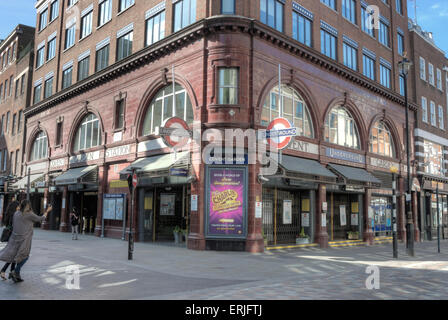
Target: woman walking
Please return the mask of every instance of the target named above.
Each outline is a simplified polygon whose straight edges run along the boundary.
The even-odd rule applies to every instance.
[[[31,248],[33,233],[33,227],[35,222],[41,222],[45,220],[48,214],[52,209],[51,205],[48,207],[43,216],[39,216],[32,212],[31,204],[29,200],[22,200],[20,204],[20,210],[15,213],[13,219],[13,231],[7,245],[0,253],[0,260],[8,262],[15,262],[16,264],[15,270],[11,272],[11,276],[14,282],[19,282],[23,281],[20,274],[21,269],[26,262],[28,260]]]
[[[79,215],[78,217],[76,213],[76,209],[75,206],[72,210],[70,217],[71,217],[72,235],[72,240],[78,240],[79,226]]]
[[[2,218],[2,223],[5,228],[10,228],[8,229],[12,230],[13,224],[13,217],[16,211],[19,211],[20,205],[18,201],[12,201],[8,206],[5,213]],[[0,272],[0,276],[3,280],[7,280],[6,276],[6,272],[9,266],[11,265],[11,270],[12,272],[15,268],[15,263],[11,261],[7,261],[3,267]],[[11,277],[11,272],[10,274],[10,279]]]

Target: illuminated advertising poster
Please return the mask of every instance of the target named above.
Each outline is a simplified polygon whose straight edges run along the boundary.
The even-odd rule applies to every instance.
[[[215,236],[219,236],[240,237],[245,236],[245,176],[245,169],[241,168],[230,169],[218,167],[213,167],[209,169],[209,206],[208,229],[208,235]]]

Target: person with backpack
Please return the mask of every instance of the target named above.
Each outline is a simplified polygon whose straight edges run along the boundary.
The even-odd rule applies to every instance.
[[[10,276],[14,282],[22,282],[23,280],[20,274],[21,269],[28,259],[30,255],[34,227],[34,223],[39,222],[43,222],[47,217],[49,213],[52,209],[51,205],[48,207],[43,216],[38,216],[32,211],[31,202],[28,200],[22,200],[20,204],[20,210],[15,213],[13,219],[13,228],[11,236],[6,247],[0,251],[0,260],[7,262],[12,262],[16,263],[15,269],[11,272]]]
[[[72,235],[72,240],[78,240],[79,226],[79,217],[76,213],[76,209],[77,208],[73,207],[70,217],[71,217]]]
[[[20,205],[18,201],[12,201],[8,206],[5,213],[2,218],[2,223],[5,229],[3,230],[1,240],[3,242],[8,242],[13,228],[13,217],[15,213],[15,212],[19,211],[20,207]],[[9,266],[11,265],[11,270],[12,272],[15,268],[15,263],[11,261],[7,262],[6,262],[0,272],[0,276],[3,280],[7,280],[6,276],[6,272]],[[10,272],[9,278],[11,278],[11,274]]]

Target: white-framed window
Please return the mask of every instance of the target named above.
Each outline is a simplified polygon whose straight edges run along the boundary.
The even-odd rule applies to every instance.
[[[47,157],[48,157],[48,140],[46,134],[42,131],[40,131],[34,140],[30,156],[30,161],[33,161],[43,159]]]
[[[119,0],[119,12],[121,12],[125,10],[130,7],[130,6],[134,4],[134,0]]]
[[[235,14],[235,0],[221,0],[221,14]]]
[[[362,5],[361,8],[361,25],[362,31],[363,31],[368,34],[372,37],[375,37],[374,28],[373,23],[372,25],[371,20],[369,17],[373,14],[372,10],[370,10],[364,5]]]
[[[52,2],[50,6],[50,22],[54,20],[58,17],[59,13],[59,0],[56,0]]]
[[[262,111],[261,120],[260,124],[263,126],[267,126],[273,120],[279,117],[281,104],[283,105],[283,117],[289,120],[290,124],[300,129],[299,130],[298,135],[313,138],[314,134],[312,119],[306,102],[296,90],[290,86],[282,85],[280,93],[278,86],[274,87],[269,93],[265,100]]]
[[[321,53],[322,53],[331,58],[335,60],[336,60],[337,56],[337,38],[332,34],[322,29],[321,30]]]
[[[108,67],[109,63],[109,58],[110,44],[107,44],[107,45],[97,50],[96,53],[95,71],[98,72]]]
[[[260,0],[260,21],[265,24],[283,33],[283,22],[284,2],[279,0]]]
[[[403,15],[403,9],[402,0],[396,0],[396,11],[401,15]]]
[[[45,80],[44,93],[44,99],[45,99],[51,96],[53,91],[53,81],[54,77],[48,78],[50,79]]]
[[[439,126],[440,129],[444,129],[444,111],[442,106],[440,104],[438,107]]]
[[[363,54],[363,74],[367,77],[372,80],[375,80],[375,60],[366,55]]]
[[[384,156],[395,158],[395,150],[393,141],[391,133],[387,125],[382,121],[377,121],[372,128],[370,135],[370,139],[369,150],[370,152]]]
[[[47,55],[47,61],[48,61],[54,58],[56,53],[56,37],[55,37],[49,41],[47,45],[48,46]]]
[[[193,109],[191,101],[185,89],[180,85],[176,83],[175,86],[175,94],[173,94],[173,85],[172,83],[159,90],[147,109],[143,123],[142,134],[144,136],[150,135],[155,133],[155,129],[163,124],[165,120],[174,116],[178,117],[186,121],[188,125],[192,124],[194,119],[193,114]]]
[[[118,61],[127,57],[131,55],[132,54],[133,38],[133,31],[130,32],[122,36],[117,39],[117,61]]]
[[[424,80],[425,82],[426,80],[426,62],[424,58],[420,57],[420,79]]]
[[[112,16],[112,0],[104,0],[102,1],[100,0],[99,6],[98,21],[98,26],[101,26],[111,20]]]
[[[405,47],[404,40],[404,36],[400,33],[398,31],[397,36],[397,46],[398,52],[402,57],[404,53],[404,45]]]
[[[46,9],[40,13],[39,22],[39,31],[43,30],[47,25],[48,17],[48,8]]]
[[[437,88],[442,91],[443,91],[442,86],[442,74],[441,70],[437,68],[436,72],[437,82]]]
[[[75,138],[73,151],[76,152],[94,147],[101,145],[101,131],[99,119],[92,113],[90,113],[86,116],[85,116],[78,128]]]
[[[422,121],[426,123],[428,122],[428,114],[427,103],[427,99],[424,97],[421,98],[422,104]]]
[[[41,67],[44,63],[45,59],[45,46],[44,46],[37,50],[36,55],[36,68],[37,68]]]
[[[404,96],[405,94],[405,77],[403,75],[399,75],[399,91],[400,95]]]
[[[356,1],[354,0],[342,0],[342,14],[344,18],[345,18],[354,24],[356,24]]]
[[[146,46],[148,46],[164,38],[165,34],[165,10],[164,10],[146,20]]]
[[[174,4],[174,32],[176,32],[195,22],[196,20],[196,0],[180,0]]]
[[[433,100],[432,102],[431,100],[430,105],[430,117],[431,125],[433,126],[437,126],[436,111],[436,106]]]
[[[429,84],[434,86],[435,85],[434,74],[434,66],[430,63],[428,63],[428,72],[429,80]]]
[[[234,105],[238,104],[238,91],[239,69],[237,68],[220,67],[218,70],[218,104],[229,104]]]
[[[344,42],[343,45],[343,61],[344,65],[356,71],[357,69],[357,49],[348,44]]]
[[[81,30],[80,39],[82,39],[91,34],[92,32],[92,27],[93,11],[93,7],[92,10],[87,13],[83,16],[81,18]]]
[[[323,3],[334,10],[336,10],[336,1],[334,0],[321,0],[321,3]]]
[[[66,28],[65,35],[65,44],[64,49],[67,49],[73,46],[75,42],[76,24],[77,23],[75,23],[70,26],[71,27]]]
[[[381,43],[387,47],[390,47],[389,34],[389,26],[383,22],[381,21],[380,20],[379,38],[380,43]]]
[[[293,10],[292,17],[292,28],[293,38],[298,41],[310,47],[311,47],[312,41],[312,21],[304,16],[294,11]]]
[[[41,84],[34,86],[34,98],[33,102],[36,103],[37,103],[41,100],[42,84]]]
[[[384,86],[388,88],[391,88],[391,80],[390,82],[391,76],[391,69],[386,66],[382,64],[380,64],[380,83]]]
[[[356,149],[360,149],[360,140],[358,131],[357,126],[354,119],[344,106],[340,106],[332,109],[328,115],[326,119],[325,126],[325,141],[346,147]]]

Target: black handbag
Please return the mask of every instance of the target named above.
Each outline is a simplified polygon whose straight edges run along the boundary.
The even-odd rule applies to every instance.
[[[6,226],[8,227],[4,227],[4,228],[1,235],[0,241],[3,242],[8,242],[12,232],[12,227],[10,226]]]

